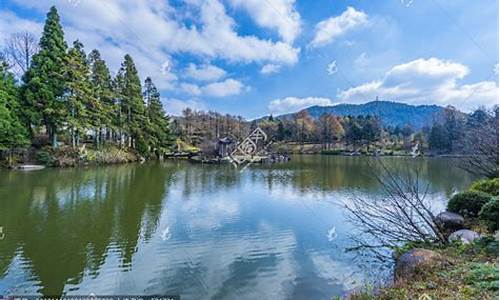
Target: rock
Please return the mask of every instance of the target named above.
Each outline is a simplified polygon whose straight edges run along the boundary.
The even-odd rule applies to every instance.
[[[396,282],[400,281],[404,281],[409,279],[414,276],[419,269],[423,267],[428,267],[433,265],[441,261],[441,255],[434,251],[426,249],[419,248],[415,248],[403,254],[397,259],[395,267],[394,278]]]
[[[446,211],[439,213],[436,217],[436,223],[437,223],[442,226],[445,230],[446,231],[450,232],[458,230],[464,228],[464,219],[461,215],[454,213]]]
[[[467,229],[463,229],[454,232],[448,237],[448,241],[451,242],[459,240],[460,241],[465,244],[468,244],[481,237],[480,236],[477,232],[475,232]]]

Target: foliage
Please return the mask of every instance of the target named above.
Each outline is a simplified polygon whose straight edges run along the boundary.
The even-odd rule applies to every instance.
[[[196,153],[200,151],[200,149],[186,143],[180,139],[177,139],[175,142],[175,147],[178,152],[185,153]]]
[[[386,101],[374,101],[363,104],[341,104],[333,106],[313,106],[307,109],[308,113],[314,118],[319,118],[324,113],[342,117],[364,115],[379,116],[384,126],[392,126],[392,127],[409,125],[413,128],[419,130],[426,125],[431,123],[434,117],[442,112],[443,108],[435,105],[424,105],[414,106],[402,103]]]
[[[461,214],[464,216],[477,217],[483,205],[487,203],[491,198],[491,196],[487,194],[482,192],[470,191],[465,191],[467,192],[462,192],[455,195],[450,199],[448,203],[447,208],[450,212]]]
[[[149,150],[157,154],[166,153],[173,143],[169,126],[169,119],[166,115],[163,109],[160,98],[160,94],[149,76],[145,81],[145,89],[143,93],[146,102],[148,122],[146,130]]]
[[[55,7],[51,7],[46,20],[40,43],[40,50],[37,54],[33,56],[32,63],[24,78],[26,84],[24,89],[25,105],[23,110],[26,115],[27,122],[31,125],[38,125],[43,124],[47,129],[52,139],[52,146],[57,147],[57,134],[62,126],[66,116],[66,112],[62,98],[65,88],[64,71],[65,59],[67,47],[61,25],[59,16]]]
[[[47,134],[54,150],[59,146],[66,149],[58,152],[41,154],[41,160],[50,164],[49,155],[61,156],[71,164],[79,149],[90,141],[97,150],[107,143],[114,144],[140,152],[144,156],[159,156],[169,151],[173,140],[169,120],[160,101],[160,94],[149,77],[146,81],[144,99],[138,72],[131,56],[127,54],[114,80],[98,50],[93,50],[87,57],[82,43],[77,40],[69,50],[64,39],[64,34],[56,7],[51,7],[47,15],[43,32],[39,44],[39,50],[32,58],[26,57],[23,63],[27,70],[23,77],[23,84],[17,85],[4,62],[0,59],[0,151],[11,153],[14,148],[27,146],[29,142],[28,136],[34,139]],[[67,149],[66,144],[69,140],[71,149]]]
[[[332,150],[323,150],[322,149],[321,154],[328,155],[338,155],[342,154],[342,150],[340,149],[334,149]]]
[[[494,179],[489,179],[479,180],[475,182],[471,185],[470,190],[473,191],[483,192],[489,194],[493,196],[498,196],[499,190],[499,178],[492,178]]]
[[[431,299],[495,299],[498,294],[498,242],[491,237],[487,237],[468,245],[460,244],[451,244],[446,247],[440,246],[435,247],[425,246],[427,248],[431,248],[446,257],[441,263],[420,270],[419,274],[407,282],[401,281],[394,285],[374,289],[370,287],[361,289],[348,296],[347,299],[369,299],[388,300],[399,299],[403,300],[410,299],[429,299],[422,296],[426,295]],[[486,249],[491,247],[495,249]]]
[[[480,290],[487,290],[496,291],[499,289],[498,276],[498,265],[488,264],[474,263],[470,265],[470,268],[466,274],[465,279],[465,283],[470,285]]]
[[[88,77],[89,69],[86,60],[86,56],[83,50],[83,46],[79,41],[75,41],[65,58],[64,79],[65,77],[65,105],[68,113],[65,119],[65,123],[70,129],[71,139],[73,147],[79,147],[79,136],[85,129],[90,127],[94,124],[94,120],[98,120],[99,104],[92,94],[92,87]]]
[[[499,226],[499,200],[497,195],[496,197],[492,197],[487,203],[483,205],[479,213],[479,219],[481,219],[486,225],[490,231],[493,231],[498,230]]]
[[[27,131],[23,124],[21,123],[20,114],[19,91],[15,84],[15,81],[13,75],[7,71],[7,63],[0,58],[0,151],[5,151],[14,148],[27,146],[29,142],[27,138]]]
[[[36,160],[40,163],[47,166],[53,166],[55,162],[54,155],[48,151],[46,150],[41,150],[36,152]]]
[[[463,138],[456,142],[461,144],[462,152],[468,155],[461,162],[461,167],[471,173],[492,178],[498,177],[499,171],[499,108],[497,104],[492,110],[478,109],[468,117]]]

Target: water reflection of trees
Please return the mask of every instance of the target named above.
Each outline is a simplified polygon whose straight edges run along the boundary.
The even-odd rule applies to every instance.
[[[378,168],[369,162],[376,158],[368,157],[315,156],[294,156],[292,161],[284,164],[266,165],[256,165],[252,167],[257,171],[252,175],[252,180],[264,180],[270,189],[275,185],[287,185],[302,193],[313,191],[329,192],[342,190],[357,189],[367,192],[377,192],[381,187],[373,174],[379,172]],[[452,159],[416,158],[387,157],[381,159],[393,168],[403,170],[416,165],[421,170],[422,182],[430,184],[430,192],[444,192],[449,195],[458,189],[464,188],[472,180],[471,176],[458,168]]]
[[[85,271],[96,277],[110,250],[120,253],[122,266],[129,266],[140,239],[148,240],[156,229],[167,189],[173,177],[174,169],[157,165],[134,166],[125,165],[102,168],[46,170],[30,173],[9,172],[0,177],[0,220],[6,234],[6,239],[0,243],[0,274],[5,274],[13,259],[19,255],[25,260],[26,272],[34,274],[41,288],[39,292],[46,295],[61,294],[66,283],[79,283]]]
[[[27,173],[1,171],[0,176],[0,226],[4,227],[7,238],[0,243],[0,279],[6,274],[10,264],[18,257],[24,260],[21,265],[27,274],[33,274],[42,294],[60,294],[67,283],[79,284],[85,274],[96,277],[110,252],[119,254],[121,269],[131,268],[132,258],[141,241],[147,242],[156,231],[169,187],[173,184],[182,188],[183,197],[189,198],[193,194],[211,195],[226,189],[238,189],[244,184],[249,184],[253,188],[260,188],[265,184],[269,190],[283,186],[302,193],[313,191],[327,192],[358,188],[370,193],[379,189],[379,183],[369,174],[373,171],[366,161],[372,158],[357,157],[301,156],[294,157],[290,163],[270,165],[255,165],[241,172],[229,165],[195,165],[184,162],[166,162],[162,164],[126,165],[101,168],[75,169],[53,169]],[[422,169],[423,180],[430,183],[432,190],[450,193],[467,185],[471,178],[462,171],[454,167],[450,160],[436,159],[407,159],[411,163],[418,164]],[[404,168],[406,159],[386,158],[391,164]]]
[[[209,194],[225,188],[234,188],[242,184],[245,178],[252,183],[265,183],[269,190],[279,186],[285,186],[291,188],[300,193],[315,192],[329,192],[355,189],[371,193],[376,192],[380,189],[380,185],[373,173],[379,173],[376,165],[370,164],[375,158],[371,157],[354,157],[303,155],[294,157],[289,163],[267,165],[254,164],[242,172],[230,165],[208,165],[190,164],[186,162],[177,163],[177,168],[182,170],[179,174],[183,183],[184,191],[184,196],[188,197],[193,193],[204,193]],[[386,157],[381,159],[391,167],[402,172],[408,168],[418,167],[423,177],[422,182],[430,185],[430,192],[443,192],[448,196],[457,190],[465,188],[473,179],[471,175],[456,167],[456,163],[453,159],[435,158],[414,158]]]

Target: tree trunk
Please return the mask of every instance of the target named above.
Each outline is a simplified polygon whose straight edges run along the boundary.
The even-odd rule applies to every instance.
[[[51,129],[51,133],[52,147],[53,149],[57,149],[58,145],[57,138],[57,130],[55,126],[52,126]]]

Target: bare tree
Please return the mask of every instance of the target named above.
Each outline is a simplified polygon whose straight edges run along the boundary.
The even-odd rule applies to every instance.
[[[386,249],[393,249],[407,242],[446,243],[446,237],[440,225],[436,222],[430,201],[426,199],[429,185],[421,182],[420,169],[406,164],[401,170],[389,169],[381,160],[377,160],[372,167],[374,175],[382,187],[383,194],[379,197],[371,197],[355,196],[344,204],[348,212],[348,220],[356,226],[357,232],[351,237],[358,245],[349,250],[367,250],[379,258],[386,258],[390,256]]]
[[[15,68],[17,75],[22,76],[29,68],[31,63],[31,59],[33,55],[37,53],[39,49],[38,43],[36,37],[32,33],[25,31],[22,32],[14,33],[10,35],[6,42],[6,47],[5,51],[8,57],[11,61]]]
[[[464,152],[467,156],[460,161],[460,167],[469,172],[475,174],[488,177],[498,177],[499,173],[499,115],[498,106],[496,106],[490,111],[480,109],[476,110],[469,118],[469,122],[466,134],[462,145]]]

